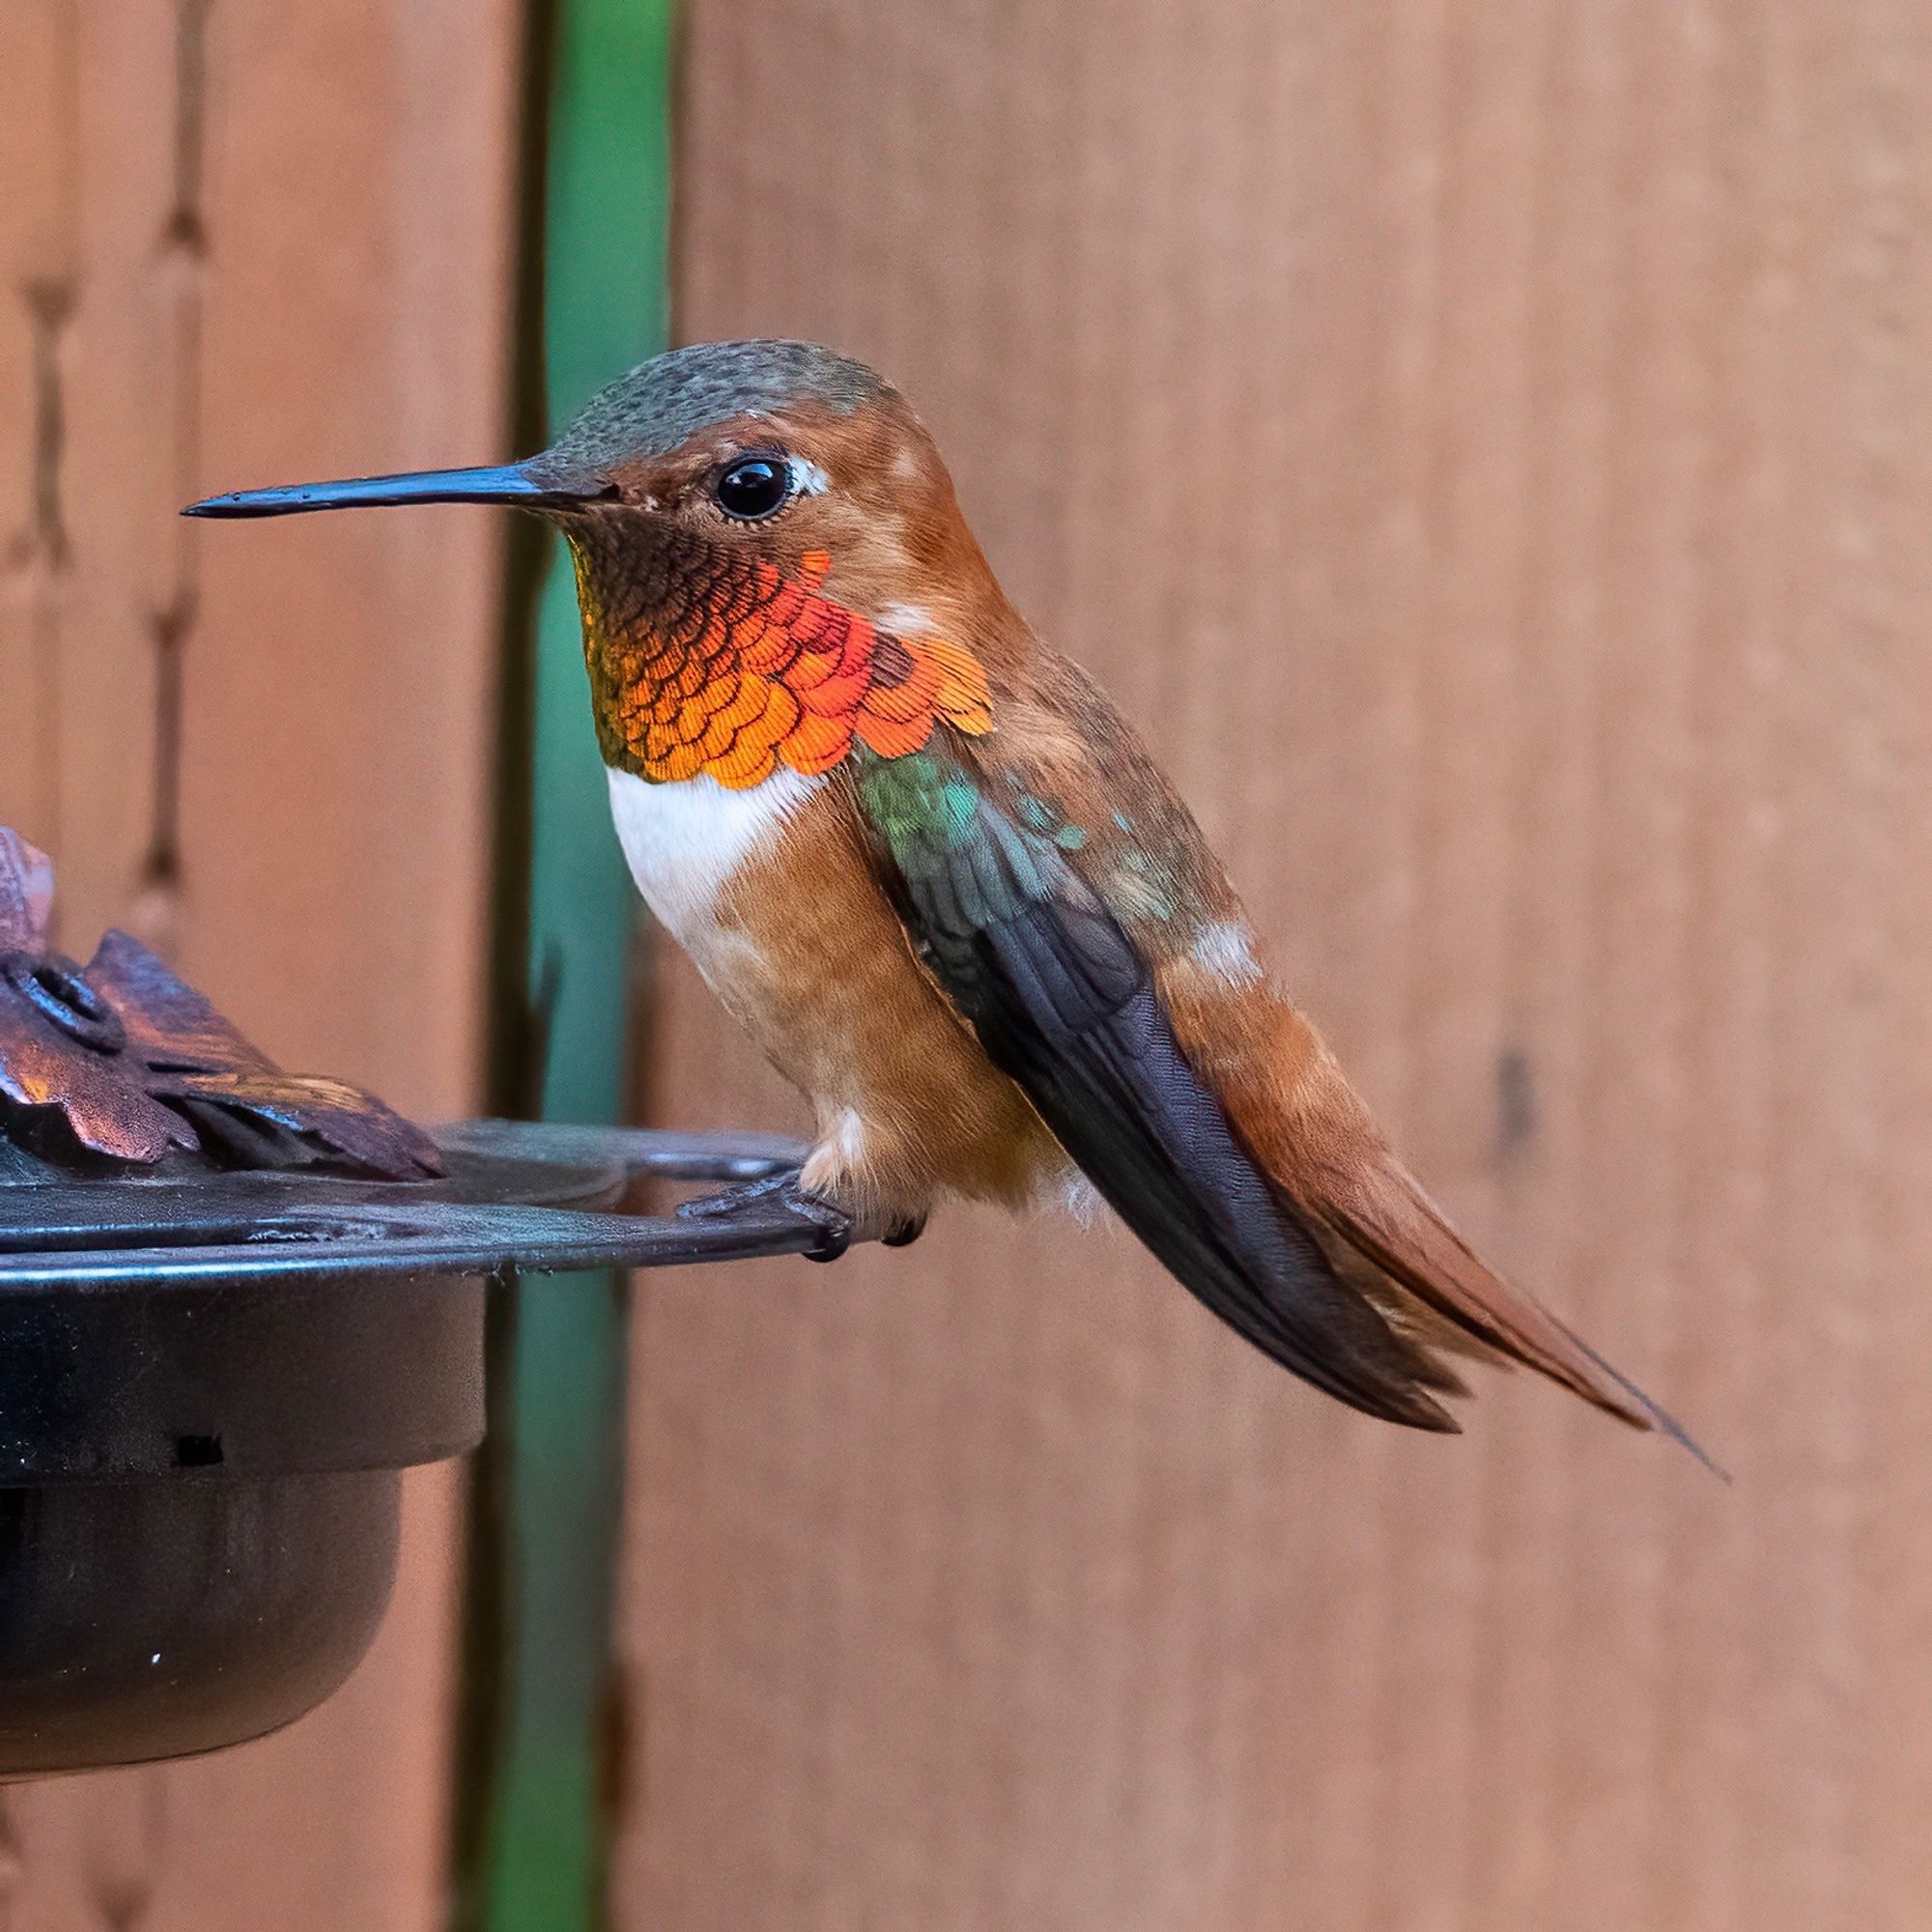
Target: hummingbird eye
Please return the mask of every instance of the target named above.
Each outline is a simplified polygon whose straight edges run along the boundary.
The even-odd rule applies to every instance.
[[[771,517],[785,504],[791,493],[792,481],[789,464],[781,456],[757,455],[738,458],[722,471],[715,486],[716,500],[727,516],[739,521],[758,521]]]

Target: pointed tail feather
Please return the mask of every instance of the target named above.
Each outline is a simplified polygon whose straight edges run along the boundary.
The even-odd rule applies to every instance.
[[[1412,1176],[1389,1153],[1333,1178],[1322,1202],[1311,1205],[1328,1228],[1421,1301],[1503,1354],[1536,1369],[1632,1427],[1659,1430],[1721,1476],[1722,1471],[1671,1415],[1532,1296],[1504,1280],[1480,1259]]]

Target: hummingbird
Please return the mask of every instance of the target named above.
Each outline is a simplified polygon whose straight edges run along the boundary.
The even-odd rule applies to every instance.
[[[940,1198],[1105,1205],[1207,1308],[1281,1366],[1359,1411],[1421,1430],[1455,1432],[1462,1360],[1524,1363],[1611,1415],[1690,1443],[1671,1418],[1539,1301],[1483,1263],[1391,1149],[1315,1028],[1267,970],[1260,938],[1201,830],[1136,733],[1085,671],[1042,639],[1008,599],[964,517],[936,443],[897,390],[866,364],[803,341],[689,345],[646,361],[599,392],[547,450],[514,464],[237,492],[193,503],[185,515],[233,519],[361,506],[469,501],[531,510],[560,530],[574,567],[591,700],[616,833],[640,895],[736,1020],[810,1104],[816,1138],[798,1169],[686,1206],[724,1217],[775,1197],[813,1228],[821,1260],[859,1236],[910,1241]]]

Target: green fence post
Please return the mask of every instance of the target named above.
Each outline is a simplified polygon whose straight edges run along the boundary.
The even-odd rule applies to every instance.
[[[495,1295],[492,1433],[475,1467],[455,1833],[456,1922],[470,1932],[560,1932],[603,1923],[605,1848],[602,1798],[613,1567],[623,1448],[623,1288],[615,1277],[569,1277],[512,1287]],[[572,580],[553,539],[535,570],[534,639],[508,704],[498,997],[514,1009],[520,984],[533,1023],[512,1025],[498,1037],[497,1105],[563,1121],[616,1122],[625,1102],[627,963],[637,902],[614,839],[591,723]],[[542,335],[542,383],[540,437],[569,417],[599,385],[664,346],[667,334],[671,0],[533,0],[529,34],[531,79],[526,244],[542,300],[526,299],[524,335]]]

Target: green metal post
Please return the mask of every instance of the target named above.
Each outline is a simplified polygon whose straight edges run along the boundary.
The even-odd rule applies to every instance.
[[[512,1287],[498,1295],[492,1432],[476,1471],[464,1740],[458,1774],[457,1921],[471,1932],[572,1932],[604,1922],[604,1770],[613,1563],[622,1458],[623,1294],[618,1279],[576,1276]],[[604,383],[664,346],[667,334],[671,0],[534,0],[530,43],[537,85],[530,162],[540,169],[540,241],[543,415],[554,429]],[[616,1122],[625,1102],[627,959],[637,902],[614,839],[592,726],[571,575],[554,541],[541,566],[532,655],[520,693],[529,737],[523,773],[527,818],[506,827],[508,934],[537,1023],[513,1030],[512,1065],[498,1065],[498,1085],[551,1120]]]

